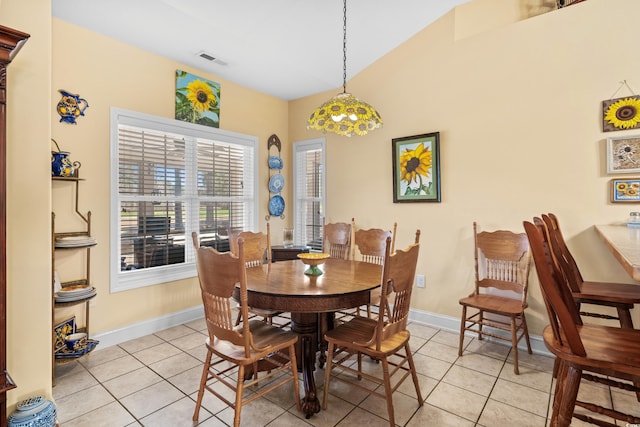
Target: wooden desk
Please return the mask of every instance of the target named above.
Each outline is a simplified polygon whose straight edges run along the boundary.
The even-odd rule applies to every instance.
[[[636,281],[640,281],[640,228],[631,228],[624,225],[596,225],[595,229],[616,258],[622,265],[629,275]]]
[[[319,267],[325,272],[319,276],[308,276],[303,273],[308,267],[298,260],[276,262],[268,266],[247,269],[248,305],[256,308],[269,309],[291,313],[291,328],[299,337],[296,355],[303,374],[305,393],[302,403],[302,409],[307,418],[321,410],[313,374],[315,367],[318,336],[318,314],[361,306],[370,302],[370,291],[379,286],[382,273],[382,266],[356,261],[329,259]]]

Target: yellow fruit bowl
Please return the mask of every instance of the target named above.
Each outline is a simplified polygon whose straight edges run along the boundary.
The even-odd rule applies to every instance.
[[[324,253],[302,253],[297,255],[297,256],[304,264],[309,265],[309,269],[305,270],[304,274],[311,275],[319,275],[323,274],[322,270],[317,266],[324,263],[326,259],[328,259],[331,255]]]

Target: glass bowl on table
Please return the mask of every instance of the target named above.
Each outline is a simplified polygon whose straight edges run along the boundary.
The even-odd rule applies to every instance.
[[[315,276],[323,274],[323,271],[317,265],[323,264],[330,255],[326,253],[301,253],[296,255],[304,264],[310,267],[305,270],[304,274],[312,276]]]

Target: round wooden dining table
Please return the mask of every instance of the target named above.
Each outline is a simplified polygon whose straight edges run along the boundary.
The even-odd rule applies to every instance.
[[[302,409],[307,418],[320,411],[320,404],[317,394],[314,375],[318,342],[318,320],[321,314],[360,306],[370,303],[370,291],[381,285],[382,266],[363,262],[334,259],[328,259],[320,267],[323,275],[311,276],[304,273],[308,266],[297,260],[278,262],[259,267],[247,268],[248,305],[255,308],[268,309],[291,313],[291,330],[299,336],[296,352],[298,367],[302,372],[304,381],[305,395],[302,400]]]

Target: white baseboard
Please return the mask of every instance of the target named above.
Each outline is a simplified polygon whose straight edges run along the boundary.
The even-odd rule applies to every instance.
[[[204,312],[202,306],[198,306],[134,324],[118,329],[91,336],[100,341],[100,349],[118,344],[163,330],[171,327],[180,325],[204,317]],[[409,319],[435,328],[447,330],[455,333],[459,333],[460,327],[460,319],[435,313],[414,309],[410,309]],[[533,335],[529,335],[533,353],[543,355],[552,356],[545,346],[541,336]],[[504,345],[509,345],[504,341],[487,337],[485,339]],[[521,341],[519,348],[526,350],[526,344]],[[475,336],[469,333],[468,336]]]
[[[439,314],[415,309],[410,309],[409,320],[421,323],[429,326],[450,331],[459,335],[460,327],[460,318],[456,318]],[[541,336],[530,334],[530,342],[533,353],[550,357],[554,357],[547,349]],[[509,344],[505,341],[486,336],[485,340],[508,346]],[[518,348],[526,351],[526,343],[520,341]],[[467,332],[466,335],[473,337],[478,335]],[[501,331],[492,329],[491,333],[501,333]]]
[[[93,335],[90,337],[100,341],[99,349],[115,345],[151,334],[204,317],[204,311],[202,306],[198,306],[192,308],[172,313],[152,319],[126,326],[115,330]]]

